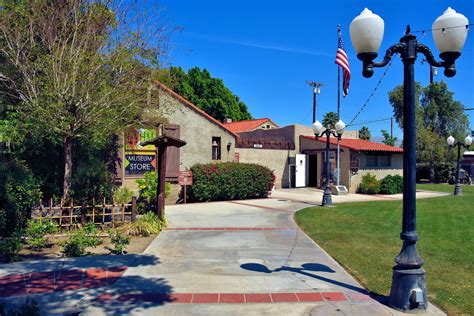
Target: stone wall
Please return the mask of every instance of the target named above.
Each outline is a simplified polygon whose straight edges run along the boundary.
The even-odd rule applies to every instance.
[[[188,169],[197,163],[222,162],[234,160],[236,137],[228,131],[181,102],[162,90],[159,95],[160,97],[160,110],[163,116],[167,118],[170,124],[175,124],[180,126],[180,138],[188,143],[180,149],[180,170],[184,170]],[[221,137],[221,160],[212,160],[212,137]],[[227,144],[231,144],[229,150]]]
[[[275,184],[275,188],[289,187],[289,174],[288,157],[290,156],[294,157],[295,152],[290,150],[258,149],[254,148],[237,148],[236,151],[240,156],[240,162],[245,163],[254,163],[262,165],[269,168],[271,170],[273,170],[276,177]]]
[[[351,176],[351,183],[350,190],[349,188],[350,193],[355,193],[357,190],[361,181],[363,176],[369,173],[376,176],[376,177],[379,181],[388,175],[398,175],[403,176],[403,169],[397,169],[385,168],[383,169],[358,169],[360,170],[356,174]]]
[[[159,109],[149,110],[149,117],[155,117],[158,115],[164,117],[167,124],[180,126],[180,139],[186,141],[186,145],[180,148],[180,164],[179,169],[183,171],[188,169],[197,163],[203,163],[233,161],[235,151],[236,137],[226,129],[196,111],[171,95],[165,91],[160,90],[158,94],[159,100]],[[212,160],[212,137],[221,137],[221,160]],[[122,181],[122,185],[138,193],[138,188],[135,180],[143,177],[141,176],[125,176]],[[172,193],[166,202],[173,203],[177,198],[177,193],[181,187],[173,185]],[[121,161],[125,161],[123,146],[120,150]],[[123,166],[119,166],[122,169],[121,176],[123,176]],[[120,140],[123,142],[123,135]]]

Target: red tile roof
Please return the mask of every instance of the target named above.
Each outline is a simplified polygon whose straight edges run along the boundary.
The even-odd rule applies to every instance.
[[[173,97],[180,101],[185,105],[192,109],[196,112],[220,127],[229,133],[238,138],[240,137],[233,131],[225,126],[220,122],[192,103],[188,100],[183,97],[164,84],[158,81],[156,81],[156,85],[163,90],[168,93]]]
[[[343,148],[344,147],[348,148],[352,150],[365,151],[392,152],[403,153],[403,148],[391,146],[379,143],[358,139],[354,139],[342,138],[340,144]],[[326,142],[326,137],[319,138],[315,138],[315,136],[305,136],[301,135],[302,138],[310,139],[322,142]],[[337,138],[330,138],[330,143],[333,145],[337,145]]]
[[[271,119],[267,118],[259,118],[261,119],[246,120],[228,123],[225,123],[224,126],[231,130],[235,133],[250,131],[254,130],[264,123],[270,122],[277,127],[279,127],[278,125],[274,123]]]

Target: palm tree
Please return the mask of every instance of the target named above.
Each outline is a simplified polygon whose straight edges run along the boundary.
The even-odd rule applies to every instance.
[[[323,121],[322,123],[324,127],[335,128],[335,125],[339,119],[337,113],[333,112],[327,112],[324,116]]]
[[[371,133],[368,127],[364,126],[362,126],[362,127],[359,131],[359,139],[366,140],[370,140],[371,138]]]

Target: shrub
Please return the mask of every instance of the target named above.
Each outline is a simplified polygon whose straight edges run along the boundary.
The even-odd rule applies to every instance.
[[[19,316],[37,316],[41,315],[40,310],[38,306],[38,303],[34,300],[30,300],[29,296],[25,302],[17,309],[13,309],[11,308],[7,309],[5,308],[5,304],[0,304],[0,315]]]
[[[119,255],[124,254],[125,247],[130,244],[130,236],[123,234],[116,230],[112,230],[108,233],[111,239],[111,243],[114,245],[114,249],[110,249],[112,253]]]
[[[228,162],[215,164],[214,163],[206,164],[199,164],[195,165],[190,169],[193,173],[193,185],[188,187],[188,193],[189,200],[200,201],[223,200],[241,199],[263,197],[267,197],[268,193],[273,188],[275,177],[271,170],[263,166],[256,164]]]
[[[380,189],[380,182],[376,179],[375,175],[373,175],[369,173],[366,173],[362,178],[362,180],[359,186],[359,192],[365,194],[375,194],[379,193]]]
[[[0,261],[6,262],[10,262],[19,261],[19,253],[22,248],[22,230],[17,230],[7,237],[0,238]]]
[[[88,223],[80,228],[74,231],[69,238],[63,245],[63,254],[67,257],[77,257],[85,255],[87,247],[97,247],[101,242],[97,229],[93,223]]]
[[[136,221],[127,227],[129,235],[143,236],[146,237],[154,234],[158,234],[165,225],[160,220],[156,214],[152,212],[147,213],[139,216]]]
[[[48,247],[48,240],[44,235],[51,234],[57,232],[58,228],[56,223],[50,222],[48,221],[42,222],[33,219],[28,221],[27,227],[25,231],[25,237],[27,237],[27,244],[30,249],[35,250],[39,250]]]
[[[138,212],[141,214],[148,212],[155,212],[156,205],[157,181],[157,176],[156,172],[148,172],[144,174],[144,178],[136,180],[139,190]],[[169,182],[166,182],[165,187],[165,197],[168,197],[170,192],[171,186]]]
[[[395,194],[402,193],[403,191],[403,178],[399,175],[388,175],[380,181],[380,193],[387,194]]]
[[[129,189],[125,187],[120,187],[115,190],[113,195],[115,203],[120,204],[126,204],[130,202],[133,196],[133,192]]]
[[[30,216],[31,209],[35,204],[39,202],[42,196],[38,182],[33,176],[29,169],[19,162],[15,160],[9,161],[4,160],[0,154],[0,204],[4,212],[0,217],[3,217],[0,220],[3,229],[0,232],[0,236],[4,237],[8,237],[16,230],[24,228]]]

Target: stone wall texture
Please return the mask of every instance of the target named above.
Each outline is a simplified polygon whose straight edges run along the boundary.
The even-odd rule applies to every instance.
[[[290,156],[294,157],[295,153],[294,151],[284,150],[265,149],[243,148],[237,148],[236,150],[239,154],[240,158],[240,162],[245,163],[253,163],[262,165],[274,171],[275,177],[276,175],[275,186],[276,188],[289,187],[289,174],[288,157]]]
[[[162,90],[159,95],[160,99],[160,110],[163,116],[167,118],[170,124],[180,125],[180,138],[188,143],[180,149],[180,170],[184,170],[188,169],[197,163],[222,162],[234,160],[236,137],[231,133],[222,127],[206,118],[167,93]],[[212,137],[221,137],[221,160],[212,160]],[[231,145],[227,151],[229,142]]]

